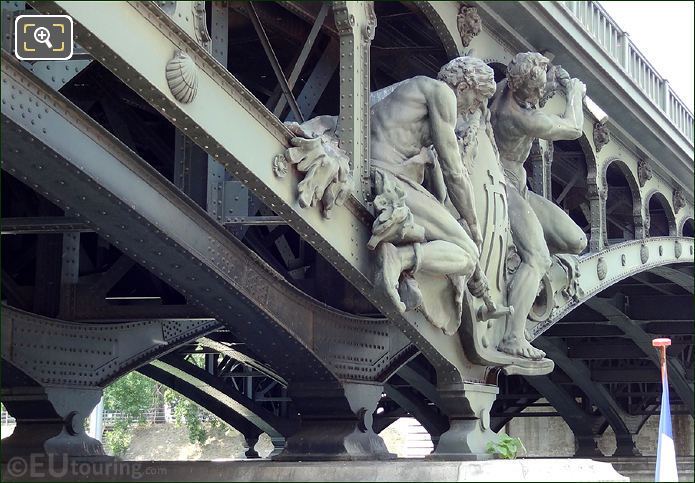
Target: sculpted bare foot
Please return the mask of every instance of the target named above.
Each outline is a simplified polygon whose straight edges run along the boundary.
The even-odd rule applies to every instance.
[[[375,279],[375,283],[376,289],[380,291],[391,299],[401,313],[406,312],[406,305],[401,301],[398,290],[400,276],[402,272],[402,267],[397,248],[392,243],[381,243],[377,249],[377,273]]]
[[[518,356],[534,360],[539,360],[544,358],[545,354],[543,351],[533,347],[525,338],[520,338],[511,335],[507,335],[502,340],[498,346],[499,351],[515,356]]]
[[[424,304],[422,293],[416,280],[409,276],[405,276],[400,280],[398,291],[400,300],[406,305],[406,311],[416,310]]]

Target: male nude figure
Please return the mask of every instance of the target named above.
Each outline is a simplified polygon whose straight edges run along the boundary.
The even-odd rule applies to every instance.
[[[458,116],[466,118],[480,111],[495,91],[493,71],[478,58],[460,57],[451,61],[441,69],[437,80],[427,77],[419,76],[400,83],[388,96],[374,105],[371,110],[371,154],[373,170],[381,176],[391,176],[406,193],[405,203],[413,214],[414,222],[424,228],[424,242],[398,246],[383,240],[377,247],[379,271],[375,280],[376,286],[392,299],[401,312],[407,310],[398,293],[399,279],[402,273],[420,270],[435,274],[464,277],[473,295],[481,296],[487,286],[484,275],[477,267],[482,239],[476,217],[472,186],[461,156],[455,130]],[[435,167],[434,177],[443,181],[434,195],[422,186],[425,173],[425,149],[434,146],[441,168]],[[447,195],[469,229],[470,236],[443,203]]]
[[[508,66],[507,83],[496,96],[491,107],[491,120],[501,161],[505,170],[510,222],[513,239],[522,261],[509,286],[508,303],[515,308],[498,349],[509,354],[536,359],[545,357],[544,352],[532,347],[525,337],[525,324],[537,293],[540,281],[551,265],[551,253],[580,254],[586,246],[586,236],[564,211],[547,199],[527,190],[526,183],[526,173],[523,165],[529,154],[534,137],[550,141],[578,139],[582,134],[583,118],[582,100],[586,92],[586,86],[577,79],[561,79],[566,91],[567,102],[564,116],[543,113],[536,108],[544,92],[547,80],[548,59],[537,53],[519,53]]]

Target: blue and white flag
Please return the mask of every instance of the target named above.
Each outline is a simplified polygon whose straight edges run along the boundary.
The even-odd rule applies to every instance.
[[[665,357],[663,357],[661,365],[662,387],[662,395],[659,425],[659,429],[655,478],[656,482],[678,481],[676,462],[675,448],[672,433],[672,423],[670,409],[669,389]]]

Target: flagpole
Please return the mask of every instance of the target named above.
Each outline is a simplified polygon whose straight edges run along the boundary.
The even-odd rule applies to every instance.
[[[678,481],[676,462],[675,449],[672,432],[672,427],[667,369],[666,348],[671,345],[671,340],[668,338],[653,339],[652,344],[659,352],[661,372],[662,388],[662,393],[657,451],[657,459],[655,473],[655,482]]]

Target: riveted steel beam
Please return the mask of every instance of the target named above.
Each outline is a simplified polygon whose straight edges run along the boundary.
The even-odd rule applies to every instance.
[[[139,368],[138,372],[168,387],[194,402],[221,419],[225,422],[245,435],[260,435],[263,431],[238,413],[223,400],[219,399],[201,387],[202,383],[196,380],[186,380],[178,376],[178,373],[170,373],[164,368],[169,366],[158,367],[156,364],[148,364]]]
[[[606,388],[592,379],[593,372],[581,361],[570,359],[564,351],[554,342],[542,337],[535,340],[535,345],[545,352],[569,377],[576,386],[580,388],[597,407],[603,416],[614,430],[618,446],[615,454],[634,454],[636,448],[631,434],[625,419],[626,415],[618,405]]]
[[[191,38],[157,6],[150,2],[121,2],[105,3],[97,10],[81,1],[34,2],[35,9],[45,13],[64,13],[73,16],[78,41],[100,61],[214,158],[222,163],[233,176],[250,188],[257,197],[278,214],[392,321],[438,370],[443,381],[450,380],[484,382],[484,369],[470,363],[466,358],[459,340],[448,336],[427,322],[420,313],[412,312],[403,317],[388,300],[374,292],[371,282],[371,259],[365,247],[370,233],[371,218],[356,199],[348,200],[345,207],[334,210],[330,220],[324,219],[317,208],[302,209],[296,199],[296,188],[300,174],[294,169],[283,178],[277,178],[272,169],[272,158],[288,147],[291,134],[246,88]],[[198,89],[196,99],[188,104],[178,103],[170,92],[166,81],[165,64],[179,50],[184,50],[197,65]],[[129,35],[123,35],[120,25],[129,25]],[[142,45],[148,45],[148,55],[143,55]],[[363,74],[368,75],[368,69],[362,69]]]
[[[47,216],[45,217],[13,218],[3,218],[2,222],[1,233],[3,235],[36,234],[41,234],[77,232],[90,232],[94,229],[88,225],[83,221],[73,217],[53,216]]]
[[[211,349],[222,355],[227,356],[248,366],[255,369],[261,374],[274,380],[280,383],[284,386],[287,386],[287,381],[274,371],[250,356],[232,346],[229,346],[222,343],[206,337],[205,337],[198,340],[198,344],[204,348]]]
[[[294,65],[287,81],[289,89],[293,89],[296,82],[305,64],[326,17],[330,7],[329,3],[322,3],[322,5],[303,46],[301,51]],[[278,101],[273,111],[274,115],[279,117],[286,105],[286,97],[281,97]],[[301,105],[298,105],[299,110],[309,116],[311,112],[301,109]]]
[[[694,293],[694,281],[691,274],[687,274],[670,267],[662,266],[664,267],[655,267],[651,272],[665,279],[674,283],[682,288],[692,294]]]
[[[268,433],[272,437],[290,435],[297,429],[297,422],[284,419],[275,415],[254,402],[231,385],[216,377],[191,362],[186,362],[173,354],[151,363],[151,365],[173,375],[179,379],[195,386],[200,390],[212,397],[218,399],[264,432]]]
[[[72,216],[85,219],[101,236],[184,295],[190,302],[224,323],[257,354],[263,354],[267,363],[290,382],[305,379],[328,384],[337,383],[337,378],[352,380],[376,380],[398,368],[393,365],[408,348],[408,341],[385,319],[353,316],[333,310],[309,298],[282,278],[192,201],[105,130],[50,89],[38,83],[7,54],[3,52],[2,91],[2,110],[4,127],[3,168],[65,209]],[[361,361],[346,362],[345,355],[354,353],[355,347],[369,347]],[[42,118],[26,115],[28,106]],[[341,349],[336,353],[334,339],[339,338]]]
[[[644,331],[640,324],[633,321],[610,300],[594,297],[586,302],[588,306],[608,319],[610,323],[621,329],[657,367],[660,367],[660,359],[652,344],[653,336]],[[695,396],[692,384],[686,378],[682,365],[673,357],[668,357],[667,361],[669,372],[669,381],[685,405],[695,413]]]
[[[248,2],[246,6],[250,18],[259,38],[276,77],[286,99],[289,104],[294,116],[303,123],[305,119],[300,109],[288,83],[287,79],[284,74],[270,42],[258,16],[256,9],[252,2]]]
[[[340,38],[340,103],[338,136],[340,141],[340,145],[349,155],[354,178],[359,181],[354,187],[357,198],[363,202],[371,202],[370,137],[370,107],[369,103],[370,91],[370,50],[371,42],[374,37],[377,20],[372,1],[349,2],[345,1],[333,2],[333,10],[335,22]]]
[[[122,375],[175,348],[179,345],[196,339],[218,328],[221,324],[213,319],[181,320],[168,320],[162,319],[123,323],[72,323],[33,314],[2,305],[2,357],[39,383],[46,385],[92,387],[103,387]]]
[[[636,240],[632,240],[611,246],[603,250],[585,255],[579,258],[579,273],[578,284],[581,289],[582,295],[572,298],[565,298],[565,302],[556,306],[548,320],[532,324],[529,321],[529,332],[534,339],[540,335],[574,309],[598,293],[624,279],[639,273],[649,271],[661,266],[679,263],[694,263],[692,238],[671,236],[663,236]]]

